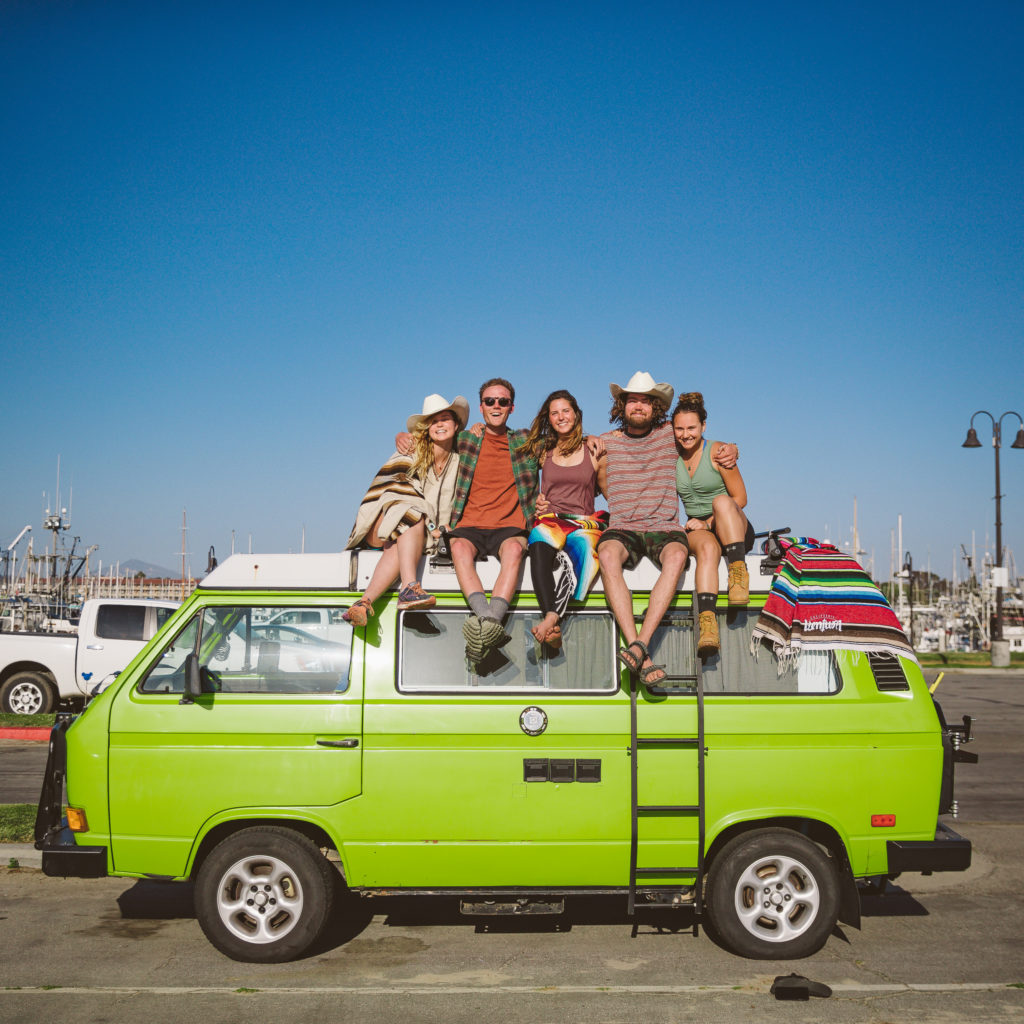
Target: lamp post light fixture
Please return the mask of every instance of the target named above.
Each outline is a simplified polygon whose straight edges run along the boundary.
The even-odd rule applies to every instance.
[[[911,554],[908,550],[906,553],[901,575],[907,579],[909,588],[909,622],[908,637],[913,648],[914,641],[913,621],[913,562]]]
[[[962,447],[969,448],[979,448],[983,446],[979,440],[974,425],[975,416],[987,415],[993,424],[992,440],[995,459],[995,498],[996,552],[995,566],[998,572],[994,573],[996,585],[996,611],[994,628],[992,633],[993,651],[993,665],[996,661],[995,642],[1000,644],[999,657],[1002,665],[1009,664],[1008,651],[1002,652],[1003,638],[1003,625],[1002,606],[1003,594],[1002,565],[1003,553],[1001,531],[1001,494],[999,452],[1001,444],[1001,422],[1007,415],[1016,416],[1020,424],[1014,441],[1010,447],[1014,449],[1024,449],[1024,420],[1019,413],[1011,410],[1003,413],[998,419],[986,410],[979,410],[972,415],[968,432]]]

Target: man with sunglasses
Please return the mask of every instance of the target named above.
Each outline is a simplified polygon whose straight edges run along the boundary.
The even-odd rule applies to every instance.
[[[458,581],[472,612],[463,628],[469,660],[476,664],[510,639],[502,625],[516,588],[522,559],[526,550],[527,526],[535,512],[539,480],[538,461],[527,451],[528,430],[510,430],[506,424],[514,408],[515,391],[509,380],[494,378],[484,382],[479,391],[484,428],[482,437],[465,430],[459,434],[456,446],[459,460],[451,521],[450,550]],[[489,602],[474,564],[478,557],[497,556],[501,565]]]

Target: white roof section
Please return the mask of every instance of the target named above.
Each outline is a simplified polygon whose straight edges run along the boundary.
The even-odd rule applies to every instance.
[[[199,589],[262,590],[349,590],[363,592],[380,557],[380,551],[361,550],[349,552],[314,554],[233,554],[203,579]],[[432,566],[425,559],[421,564],[421,578],[424,589],[431,593],[459,592],[459,587],[453,567]],[[625,573],[626,584],[634,591],[649,591],[657,579],[659,570],[645,558],[637,568]],[[766,593],[770,589],[772,574],[762,575],[760,568],[764,555],[748,554],[746,561],[750,577],[750,591]],[[489,591],[495,583],[499,568],[498,560],[492,557],[477,563],[477,570],[484,587]],[[695,566],[692,557],[677,591],[691,594],[695,588]],[[522,578],[518,590],[528,592],[533,590],[528,559],[524,557]],[[727,592],[727,565],[722,559],[719,564],[719,592]],[[602,580],[599,575],[592,588],[593,592],[603,592]]]

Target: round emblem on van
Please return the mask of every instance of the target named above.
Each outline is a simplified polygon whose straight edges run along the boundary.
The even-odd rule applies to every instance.
[[[521,713],[519,721],[522,731],[528,735],[538,735],[544,732],[547,727],[548,721],[547,714],[540,708],[535,706],[531,706],[524,709]]]

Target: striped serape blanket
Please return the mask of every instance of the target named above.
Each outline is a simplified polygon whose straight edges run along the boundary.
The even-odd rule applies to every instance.
[[[361,500],[356,519],[346,546],[347,551],[360,546],[379,517],[378,531],[381,537],[396,540],[400,534],[426,516],[427,508],[423,495],[409,475],[413,459],[397,452],[378,470],[367,492]]]
[[[751,653],[756,657],[763,641],[772,647],[778,661],[779,672],[795,669],[803,650],[832,650],[849,649],[917,659],[900,623],[885,597],[856,560],[830,544],[823,544],[809,537],[780,538],[785,551],[766,603],[753,630],[750,646]]]

